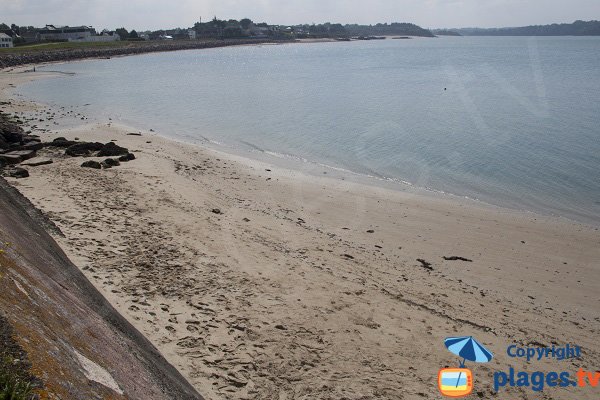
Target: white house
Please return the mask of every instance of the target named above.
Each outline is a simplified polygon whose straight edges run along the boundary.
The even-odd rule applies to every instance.
[[[105,30],[99,35],[88,36],[84,38],[76,39],[69,38],[68,41],[71,42],[106,42],[119,41],[121,36],[114,31],[109,31]]]
[[[74,27],[62,26],[46,25],[46,27],[39,30],[40,38],[43,41],[49,41],[58,40],[67,41],[69,40],[86,41],[92,36],[96,36],[96,32],[94,28],[89,26],[82,26]]]
[[[193,29],[189,29],[188,32],[189,39],[194,40],[197,38],[196,33],[197,32]]]
[[[13,46],[13,38],[8,35],[4,33],[0,33],[0,48],[12,48]]]

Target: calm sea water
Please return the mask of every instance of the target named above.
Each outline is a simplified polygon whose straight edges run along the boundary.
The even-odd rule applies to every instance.
[[[354,172],[483,200],[492,204],[558,215],[600,225],[600,38],[586,37],[499,37],[477,38],[451,38],[254,46],[154,54],[45,67],[76,73],[66,77],[37,81],[20,89],[23,94],[53,104],[82,106],[96,114],[124,120],[182,140],[193,141],[204,139],[233,148],[329,165]]]

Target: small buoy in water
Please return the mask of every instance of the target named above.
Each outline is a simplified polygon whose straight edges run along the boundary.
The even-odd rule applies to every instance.
[[[448,88],[444,88],[445,92],[447,89]]]

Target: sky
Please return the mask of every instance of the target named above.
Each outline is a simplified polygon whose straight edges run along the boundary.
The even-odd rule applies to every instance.
[[[205,21],[216,16],[221,19],[239,19],[247,17],[256,22],[266,22],[274,24],[320,23],[325,22],[372,24],[380,22],[411,22],[426,28],[495,27],[518,26],[600,19],[600,0],[0,0],[0,21],[9,24],[43,26],[47,24],[62,25],[92,25],[98,29],[123,27],[140,30],[181,27],[189,27],[201,18]]]

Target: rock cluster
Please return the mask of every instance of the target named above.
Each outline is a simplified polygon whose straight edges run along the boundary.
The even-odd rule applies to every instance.
[[[26,134],[18,124],[12,121],[8,115],[0,113],[0,169],[4,170],[6,176],[20,177],[28,177],[28,170],[14,166],[35,156],[37,150],[43,148],[43,144],[38,136]]]
[[[33,167],[53,163],[51,159],[36,159],[29,162],[24,162],[36,156],[38,151],[47,148],[65,149],[64,154],[70,157],[119,157],[117,158],[107,158],[101,162],[90,160],[85,162],[80,166],[89,168],[104,169],[119,166],[121,162],[128,162],[136,158],[128,149],[111,142],[106,143],[94,142],[82,142],[70,140],[63,137],[56,138],[49,142],[42,142],[39,136],[26,134],[20,126],[7,115],[0,113],[0,171],[2,175],[11,177],[20,178],[29,177],[29,172],[23,166]]]

